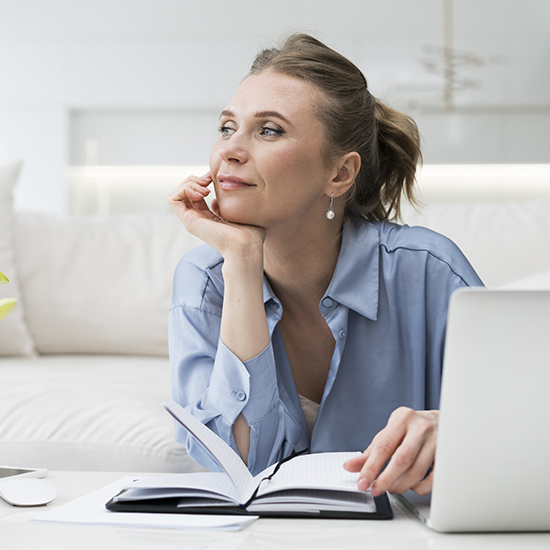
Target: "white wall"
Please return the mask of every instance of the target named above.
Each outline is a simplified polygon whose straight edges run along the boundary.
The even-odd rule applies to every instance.
[[[550,162],[548,131],[550,120],[550,3],[546,0],[454,0],[454,46],[480,56],[481,66],[465,67],[461,76],[474,80],[477,87],[455,94],[455,111],[449,114],[441,108],[442,79],[423,68],[424,45],[443,45],[442,20],[443,0],[283,0],[268,2],[249,0],[41,0],[0,0],[0,163],[23,157],[26,163],[16,194],[16,208],[64,212],[66,205],[63,171],[67,164],[84,162],[86,140],[95,139],[99,144],[99,162],[105,164],[204,164],[207,159],[217,116],[244,75],[255,52],[289,30],[310,31],[352,59],[365,72],[373,93],[410,113],[418,120],[425,142],[426,163],[478,162]]]

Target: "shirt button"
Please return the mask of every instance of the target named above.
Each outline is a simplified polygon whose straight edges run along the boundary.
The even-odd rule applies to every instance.
[[[346,331],[344,330],[340,330],[338,335],[341,340],[345,339],[346,335]]]
[[[236,398],[240,401],[244,401],[246,398],[246,393],[243,391],[240,391],[236,392]]]
[[[329,308],[333,305],[333,301],[329,298],[328,297],[323,299],[322,304],[324,307]]]

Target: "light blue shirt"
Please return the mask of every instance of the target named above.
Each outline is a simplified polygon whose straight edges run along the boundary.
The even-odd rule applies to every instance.
[[[220,328],[224,288],[222,270],[223,258],[211,247],[204,245],[192,250],[180,261],[175,272],[173,298],[169,321],[170,358],[172,373],[172,397],[235,449],[232,425],[241,412],[251,429],[248,466],[253,475],[290,454],[309,447],[311,452],[340,451],[363,451],[386,424],[391,412],[402,405],[419,410],[438,409],[448,301],[453,291],[464,286],[480,286],[482,282],[457,246],[448,239],[425,228],[402,226],[386,222],[362,222],[357,225],[345,224],[341,248],[333,278],[318,306],[333,334],[335,346],[327,381],[316,422],[310,439],[281,334],[277,326],[282,314],[282,307],[265,278],[263,294],[271,342],[257,357],[243,363],[220,340]],[[195,461],[212,470],[220,469],[194,439],[176,425],[176,437]]]

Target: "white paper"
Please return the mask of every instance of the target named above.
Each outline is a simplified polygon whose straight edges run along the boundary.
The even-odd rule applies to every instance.
[[[282,464],[278,472],[272,479],[261,483],[258,496],[270,491],[285,489],[296,489],[301,488],[342,490],[355,493],[359,491],[357,487],[358,473],[347,472],[343,467],[343,463],[359,454],[354,452],[336,452],[334,453],[321,453],[298,456],[287,462]]]
[[[240,495],[241,501],[246,501],[245,496],[255,489],[251,489],[254,480],[241,458],[231,447],[216,434],[208,428],[182,407],[173,401],[163,402],[163,406],[181,425],[193,435],[212,456],[225,472],[234,484]]]
[[[298,490],[286,490],[270,495],[260,497],[252,502],[247,509],[252,513],[257,513],[279,509],[288,512],[296,512],[301,511],[306,512],[333,511],[349,512],[350,511],[372,513],[376,512],[376,505],[370,493],[355,493],[335,491],[311,490],[296,489]]]
[[[203,530],[217,530],[236,531],[242,529],[257,519],[257,516],[236,516],[150,513],[112,512],[105,508],[105,504],[124,487],[130,485],[134,478],[130,477],[125,477],[103,488],[46,512],[41,512],[30,520],[34,521],[119,526]]]
[[[200,473],[177,474],[141,478],[133,481],[128,487],[129,491],[116,498],[117,501],[123,501],[147,498],[183,497],[198,491],[202,494],[209,492],[215,496],[224,496],[232,500],[235,505],[240,504],[240,496],[228,476],[222,472],[198,472]],[[143,493],[146,489],[149,493]]]

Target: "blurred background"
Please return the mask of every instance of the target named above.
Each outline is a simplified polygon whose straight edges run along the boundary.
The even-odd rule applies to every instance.
[[[364,71],[373,94],[416,119],[423,137],[425,166],[419,180],[435,194],[471,193],[492,196],[550,196],[550,1],[546,0],[233,0],[0,0],[0,165],[21,158],[24,166],[15,195],[15,209],[86,215],[138,211],[157,212],[166,211],[165,194],[187,175],[206,170],[210,149],[217,136],[218,118],[260,48],[274,46],[289,31],[308,31],[348,57]]]

